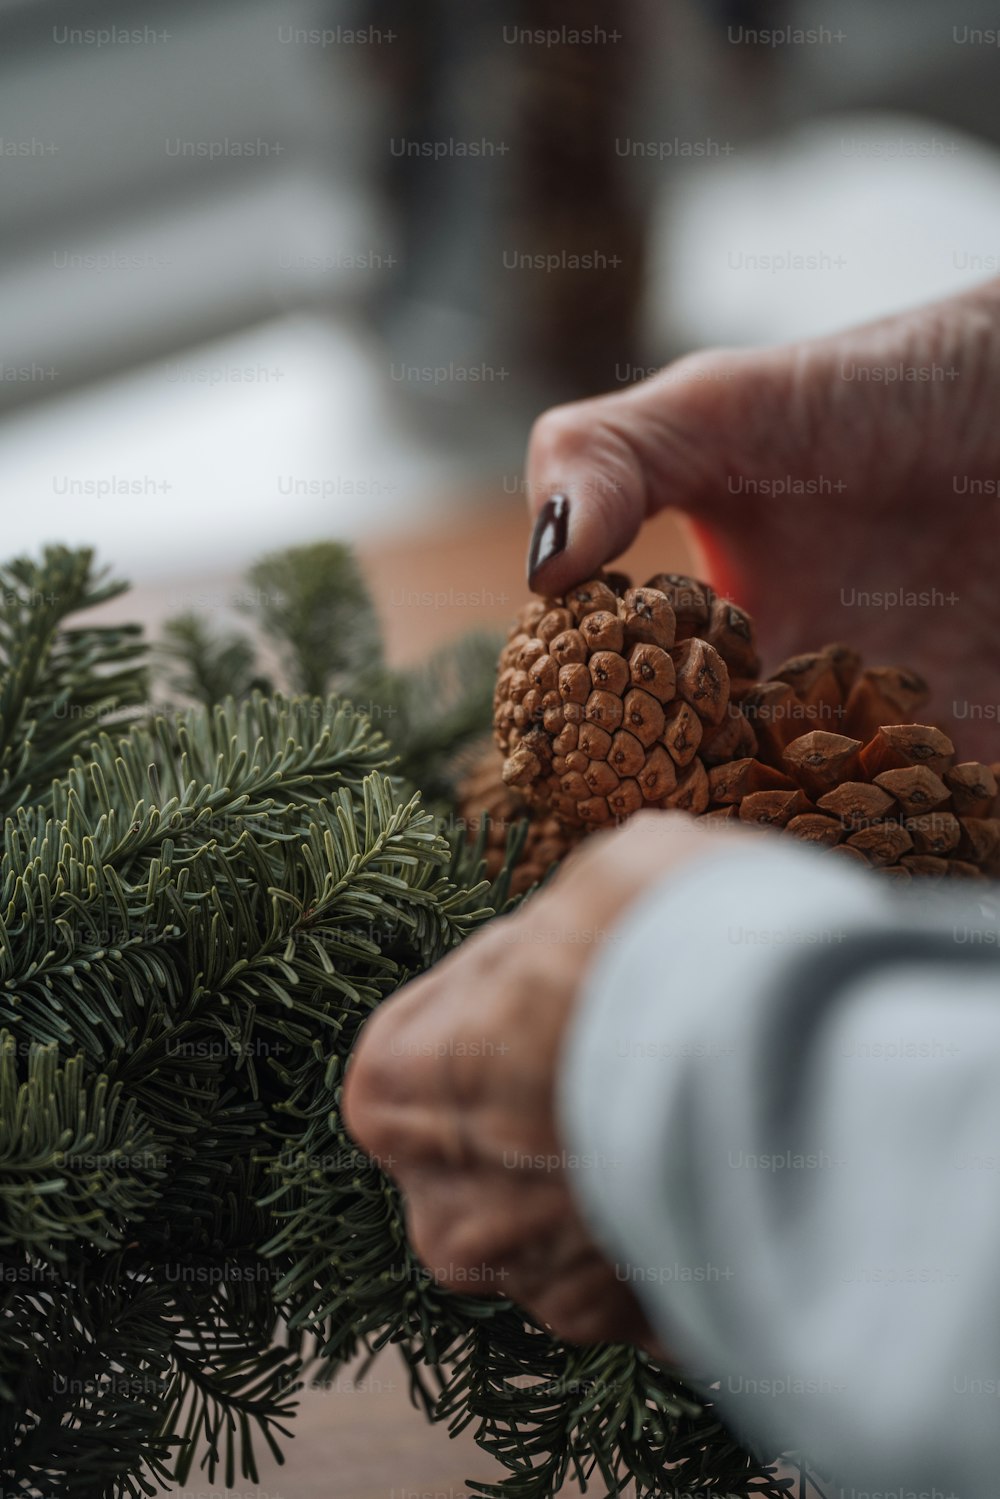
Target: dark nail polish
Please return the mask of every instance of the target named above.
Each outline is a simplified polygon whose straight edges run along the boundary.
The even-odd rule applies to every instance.
[[[569,506],[569,499],[565,494],[560,493],[551,496],[540,511],[533,530],[529,549],[527,570],[529,586],[533,586],[536,575],[544,565],[564,550],[567,542]]]

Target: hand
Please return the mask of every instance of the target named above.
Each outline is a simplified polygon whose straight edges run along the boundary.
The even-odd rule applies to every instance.
[[[1000,281],[968,294],[832,337],[766,350],[708,352],[681,359],[654,378],[622,392],[557,408],[542,416],[532,433],[528,463],[529,507],[537,516],[553,493],[569,498],[565,548],[554,552],[557,528],[544,523],[534,539],[531,583],[539,592],[558,593],[589,575],[631,543],[645,517],[666,506],[677,507],[692,520],[715,585],[752,611],[771,664],[790,654],[842,638],[863,649],[870,664],[910,665],[926,675],[935,694],[928,713],[947,730],[956,716],[959,749],[989,760],[998,756],[996,717],[1000,696],[1000,591],[996,583],[1000,522]],[[927,594],[929,602],[865,608],[859,594]]]
[[[379,1160],[393,1162],[391,1173],[403,1191],[410,1244],[437,1280],[459,1293],[503,1293],[559,1335],[573,1342],[630,1341],[666,1357],[633,1294],[591,1237],[573,1196],[574,1159],[561,1139],[555,1108],[555,1086],[562,1044],[587,971],[631,903],[659,878],[709,850],[762,834],[712,827],[677,813],[645,812],[616,832],[594,834],[564,865],[551,883],[509,917],[496,919],[440,964],[379,1007],[365,1025],[348,1067],[343,1096],[344,1121],[359,1144]]]

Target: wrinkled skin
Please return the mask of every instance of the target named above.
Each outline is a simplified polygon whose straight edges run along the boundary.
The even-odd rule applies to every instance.
[[[459,1292],[495,1291],[510,1297],[563,1337],[575,1342],[632,1341],[665,1356],[637,1301],[594,1241],[581,1216],[571,1184],[576,1161],[560,1141],[554,1090],[559,1053],[586,973],[632,902],[665,874],[708,852],[766,835],[705,825],[678,813],[646,812],[614,832],[595,834],[567,860],[551,883],[510,916],[495,920],[441,963],[379,1007],[364,1027],[348,1069],[343,1098],[345,1122],[360,1145],[378,1158],[403,1191],[410,1244],[437,1280]]]
[[[564,490],[570,497],[569,543],[533,580],[538,591],[560,593],[617,555],[631,542],[645,517],[669,505],[689,516],[704,547],[711,579],[753,613],[767,663],[842,638],[862,649],[868,663],[912,666],[927,676],[935,696],[920,716],[954,732],[961,758],[998,759],[1000,748],[997,720],[954,713],[953,703],[1000,703],[1000,281],[971,293],[837,335],[761,351],[710,351],[689,356],[626,391],[552,409],[540,418],[532,432],[528,465],[529,508],[537,513],[550,493]],[[957,603],[873,610],[841,602],[857,590],[956,593]],[[858,378],[857,370],[899,368],[938,371],[934,380],[876,383]],[[781,496],[745,487],[789,479],[819,484],[819,492]],[[956,493],[969,480],[992,481],[993,494]]]

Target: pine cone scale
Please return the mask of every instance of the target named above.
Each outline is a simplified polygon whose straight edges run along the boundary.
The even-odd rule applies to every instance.
[[[678,808],[719,821],[732,819],[784,832],[906,882],[915,877],[976,877],[1000,871],[1000,766],[958,761],[953,742],[940,728],[910,721],[929,694],[926,682],[913,671],[895,667],[865,667],[853,647],[839,642],[789,658],[762,680],[752,621],[746,612],[696,579],[664,573],[635,588],[622,576],[590,579],[564,598],[533,601],[521,611],[502,654],[495,703],[495,738],[503,756],[503,782],[515,789],[532,816],[553,819],[564,837],[578,839],[590,829],[623,820],[643,807]]]

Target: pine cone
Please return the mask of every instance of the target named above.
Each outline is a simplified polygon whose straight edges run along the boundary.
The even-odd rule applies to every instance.
[[[585,828],[620,820],[644,806],[674,807],[698,813],[708,808],[707,765],[756,750],[756,737],[745,715],[727,715],[731,673],[738,679],[753,678],[759,669],[751,623],[746,613],[691,577],[660,573],[642,588],[632,588],[622,575],[595,578],[559,598],[531,602],[522,609],[501,656],[494,706],[495,737],[504,756],[503,779],[533,807],[545,807],[567,828]]]
[[[914,875],[982,878],[1000,872],[1000,799],[997,794],[997,768],[973,762],[956,763],[954,743],[939,729],[919,724],[881,725],[868,741],[818,728],[791,739],[782,751],[780,767],[757,757],[735,760],[710,770],[710,816],[774,827],[907,881]]]
[[[564,598],[530,602],[522,610],[502,654],[495,698],[494,735],[504,755],[502,781],[550,830],[561,825],[577,838],[587,828],[623,819],[644,806],[676,807],[717,820],[734,819],[780,829],[906,881],[914,875],[981,878],[1000,873],[1000,764],[958,763],[953,743],[940,729],[909,721],[929,697],[926,682],[913,672],[890,667],[863,668],[859,654],[841,642],[789,659],[762,681],[750,617],[694,579],[661,573],[637,590],[621,575],[608,575],[583,584]]]
[[[530,810],[521,796],[504,782],[502,774],[503,759],[492,743],[486,743],[470,755],[467,768],[458,785],[458,810],[471,843],[479,835],[485,815],[486,827],[485,865],[488,878],[495,879],[503,867],[509,831],[514,823],[530,817],[525,841],[512,873],[511,893],[520,895],[540,881],[556,863],[561,861],[580,838],[580,833],[573,834],[564,829],[554,816],[530,816]]]

